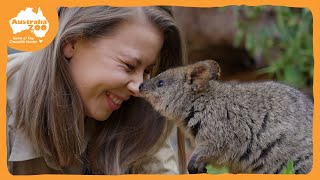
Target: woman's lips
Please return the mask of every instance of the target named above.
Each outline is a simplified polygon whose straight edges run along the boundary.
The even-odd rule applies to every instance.
[[[121,103],[122,103],[124,99],[120,98],[118,98],[120,97],[116,95],[109,92],[106,93],[107,101],[107,102],[112,111],[114,111],[120,108],[121,107]]]

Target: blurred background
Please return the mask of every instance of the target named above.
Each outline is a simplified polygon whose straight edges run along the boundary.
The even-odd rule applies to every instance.
[[[245,6],[226,6],[228,7],[210,8],[170,7],[165,7],[172,10],[173,15],[181,29],[186,40],[188,52],[189,63],[193,63],[200,60],[211,59],[215,60],[221,65],[222,73],[221,80],[255,81],[266,80],[275,80],[294,87],[302,91],[313,99],[313,63],[312,14],[308,9],[270,6],[259,6],[255,7]],[[217,174],[228,172],[226,168],[218,169],[211,166],[207,167],[209,173]],[[188,159],[192,151],[192,146],[187,139],[186,143]],[[172,138],[174,143],[176,138]]]

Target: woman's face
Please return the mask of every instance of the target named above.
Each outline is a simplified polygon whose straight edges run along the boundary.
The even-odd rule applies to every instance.
[[[97,120],[106,120],[112,112],[120,107],[122,102],[126,100],[131,96],[139,96],[139,86],[151,70],[159,55],[163,42],[163,34],[145,18],[139,17],[132,21],[125,22],[118,27],[112,35],[91,41],[80,40],[73,44],[68,43],[63,47],[65,57],[70,58],[69,63],[72,77],[79,92],[84,106],[86,115]]]

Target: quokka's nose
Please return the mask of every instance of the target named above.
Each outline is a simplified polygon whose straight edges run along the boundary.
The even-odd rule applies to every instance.
[[[139,86],[139,91],[141,92],[144,88],[144,83],[141,83]]]

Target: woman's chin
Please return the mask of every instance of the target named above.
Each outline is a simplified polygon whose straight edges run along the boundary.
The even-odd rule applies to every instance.
[[[104,121],[110,116],[112,112],[102,112],[104,113],[100,112],[102,113],[91,114],[93,115],[87,115],[90,117],[98,121]]]

